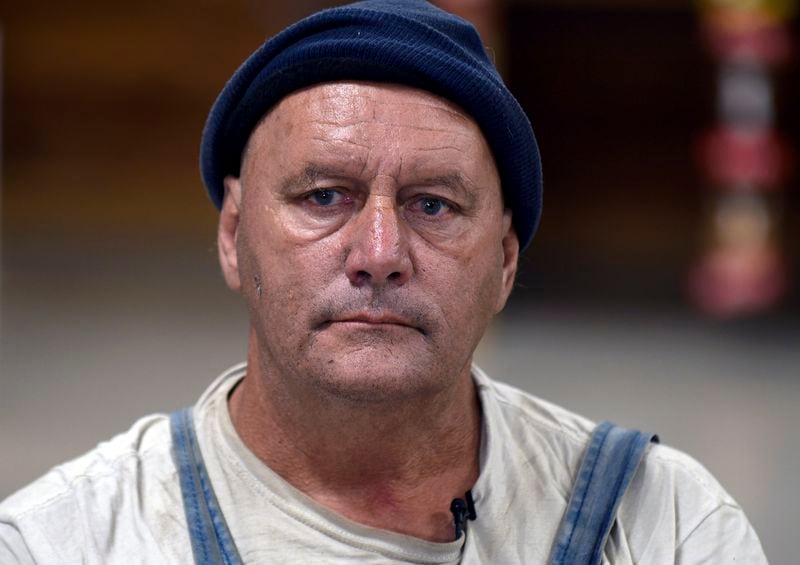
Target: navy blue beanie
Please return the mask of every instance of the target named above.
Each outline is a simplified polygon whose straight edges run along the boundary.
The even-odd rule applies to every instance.
[[[540,156],[530,122],[488,58],[478,33],[471,24],[422,0],[368,0],[319,12],[298,22],[267,41],[245,61],[228,82],[213,105],[204,130],[201,146],[201,173],[208,192],[217,209],[221,207],[224,191],[223,180],[226,175],[238,175],[243,151],[252,131],[270,108],[291,92],[318,83],[345,80],[360,80],[402,84],[428,91],[454,102],[466,111],[479,125],[492,151],[499,173],[506,206],[512,209],[513,221],[522,250],[528,245],[537,227],[541,213],[542,185]]]

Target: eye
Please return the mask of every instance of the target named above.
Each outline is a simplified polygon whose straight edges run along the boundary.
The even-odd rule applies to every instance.
[[[339,191],[331,189],[320,189],[309,194],[308,198],[315,204],[322,206],[329,206],[341,203],[345,196]]]
[[[441,199],[433,197],[421,197],[416,203],[416,207],[424,214],[428,216],[439,216],[448,211],[450,207],[446,202]]]

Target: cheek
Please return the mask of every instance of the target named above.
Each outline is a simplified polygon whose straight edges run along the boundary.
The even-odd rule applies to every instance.
[[[496,312],[496,307],[498,298],[502,292],[503,268],[504,259],[501,246],[495,239],[484,242],[471,254],[463,268],[472,286],[471,290],[474,298],[474,305],[481,315],[485,315],[488,321]]]
[[[335,251],[321,241],[313,245],[278,239],[268,243],[264,240],[255,246],[249,245],[247,240],[242,242],[243,251],[248,258],[246,262],[246,281],[249,287],[245,292],[251,307],[259,312],[259,317],[266,319],[271,323],[285,325],[292,320],[305,320],[330,286],[334,275],[337,271],[337,258]],[[260,297],[256,286],[258,282],[261,286]],[[341,265],[338,270],[344,273]]]
[[[497,298],[502,286],[502,255],[498,253],[488,253],[485,245],[470,250],[458,255],[444,258],[440,255],[421,261],[425,266],[420,274],[420,283],[424,289],[437,292],[437,300],[449,325],[462,324],[473,326],[482,326],[494,315]]]
[[[270,302],[272,307],[280,310],[284,313],[288,311],[297,312],[313,293],[315,285],[313,281],[318,281],[319,277],[315,269],[317,264],[313,261],[304,261],[300,258],[268,254],[260,258],[256,267],[258,273],[262,280],[263,287],[262,300]]]

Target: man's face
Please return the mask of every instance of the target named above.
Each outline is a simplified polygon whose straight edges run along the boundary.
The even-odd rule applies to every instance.
[[[302,90],[283,99],[253,131],[242,164],[241,176],[226,178],[226,195],[220,222],[220,256],[228,285],[244,294],[251,317],[251,363],[255,358],[269,378],[281,378],[290,386],[310,386],[353,400],[375,401],[435,393],[468,377],[471,357],[492,316],[503,307],[513,284],[518,248],[509,211],[504,210],[498,175],[489,149],[476,123],[456,106],[427,92],[401,86],[369,83],[330,83]]]

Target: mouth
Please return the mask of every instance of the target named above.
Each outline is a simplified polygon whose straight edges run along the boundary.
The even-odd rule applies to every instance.
[[[375,330],[397,328],[402,328],[411,329],[425,335],[425,331],[408,318],[389,312],[357,312],[338,315],[331,319],[324,322],[320,327],[323,329],[336,325],[347,325],[354,329]]]

